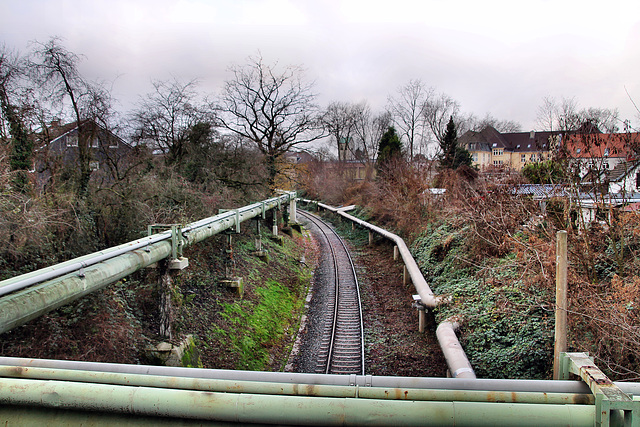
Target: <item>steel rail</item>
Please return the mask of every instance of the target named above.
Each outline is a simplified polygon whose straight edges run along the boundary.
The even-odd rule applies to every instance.
[[[335,213],[394,242],[398,248],[416,290],[420,296],[422,303],[428,307],[433,308],[441,302],[441,297],[435,297],[403,239],[395,234],[348,214],[344,211],[352,207],[342,209],[333,207],[322,203],[317,203],[318,206]],[[477,378],[455,333],[454,324],[450,322],[443,322],[438,326],[437,333],[438,341],[446,360],[449,370],[454,378]],[[314,201],[303,199],[302,202],[317,204]]]
[[[301,214],[317,224],[319,229],[327,240],[332,255],[334,267],[335,283],[334,314],[329,348],[327,360],[327,365],[325,369],[325,374],[329,374],[332,369],[333,353],[335,346],[336,331],[339,323],[340,295],[341,283],[338,264],[337,255],[330,238],[321,225],[331,230],[328,224],[308,212],[300,212]],[[359,374],[363,375],[365,370],[364,351],[364,333],[361,302],[360,299],[359,286],[353,262],[345,243],[338,234],[332,231],[332,236],[339,242],[347,257],[353,278],[357,303],[357,312],[359,319],[359,324],[360,370]]]
[[[317,203],[318,206],[331,211],[394,242],[398,248],[400,254],[406,267],[413,284],[421,298],[421,303],[430,308],[435,308],[440,302],[442,298],[436,297],[426,281],[403,239],[396,235],[388,231],[348,214],[340,209],[321,203]],[[302,202],[315,203],[314,201],[303,199]]]
[[[360,329],[361,343],[360,343],[362,351],[361,356],[361,364],[362,368],[361,375],[365,375],[365,361],[364,328],[364,321],[362,313],[362,304],[358,280],[353,261],[349,250],[348,250],[344,241],[339,235],[336,235],[344,248],[350,264],[352,271],[354,279],[357,296],[358,306],[358,311],[360,315]]]

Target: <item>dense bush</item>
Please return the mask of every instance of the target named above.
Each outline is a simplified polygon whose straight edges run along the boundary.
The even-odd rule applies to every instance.
[[[557,230],[567,229],[569,241],[569,351],[589,351],[603,371],[613,379],[635,380],[640,377],[640,350],[637,328],[640,323],[638,290],[640,263],[640,215],[634,212],[605,212],[599,223],[584,224],[576,219],[577,215],[563,200],[549,201],[545,213],[531,197],[517,195],[514,187],[524,181],[516,174],[475,178],[459,171],[443,171],[433,175],[428,165],[423,167],[398,163],[383,176],[373,181],[357,183],[345,191],[343,204],[360,204],[361,216],[399,233],[410,243],[420,266],[436,294],[449,297],[451,301],[435,310],[438,321],[450,318],[459,321],[461,341],[478,375],[490,377],[550,378],[553,349],[555,290],[555,250]],[[447,190],[433,193],[427,190],[431,184]]]
[[[435,309],[437,321],[448,319],[457,321],[461,325],[462,344],[476,373],[481,377],[496,378],[545,378],[549,376],[551,360],[548,356],[553,346],[553,312],[543,309],[538,301],[548,301],[547,289],[528,286],[519,276],[515,256],[487,259],[478,265],[468,251],[469,229],[455,230],[445,223],[438,225],[432,223],[423,235],[415,240],[412,247],[416,260],[430,282],[435,293],[449,299],[449,303]]]

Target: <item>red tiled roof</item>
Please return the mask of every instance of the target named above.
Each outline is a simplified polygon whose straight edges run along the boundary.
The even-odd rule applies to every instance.
[[[605,134],[592,133],[590,134],[576,134],[565,136],[563,142],[569,156],[575,158],[591,158],[616,157],[628,159],[632,159],[636,158],[636,153],[640,145],[640,133],[627,133]]]

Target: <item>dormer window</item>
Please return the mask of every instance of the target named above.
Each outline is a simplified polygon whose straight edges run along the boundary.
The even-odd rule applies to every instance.
[[[78,138],[77,134],[74,133],[74,134],[67,135],[66,139],[66,143],[67,147],[78,147]]]
[[[581,148],[576,148],[576,154],[580,154],[581,150]]]
[[[497,143],[493,143],[492,147],[497,147]]]
[[[605,148],[604,153],[604,155],[605,157],[609,155],[609,148]]]

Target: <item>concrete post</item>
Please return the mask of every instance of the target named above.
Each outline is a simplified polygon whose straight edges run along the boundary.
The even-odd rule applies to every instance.
[[[557,232],[556,261],[556,293],[555,326],[554,359],[553,380],[560,379],[560,353],[567,351],[567,271],[568,267],[567,250],[567,232],[563,230]]]
[[[160,335],[168,339],[172,338],[171,324],[172,316],[172,305],[171,301],[172,291],[172,282],[173,284],[172,271],[168,267],[168,262],[166,259],[159,262],[159,294],[159,309],[160,315],[159,324],[160,322],[159,331]]]
[[[398,259],[399,254],[399,250],[397,245],[394,245],[393,252],[393,257],[394,261],[397,261]]]
[[[272,218],[272,234],[274,237],[278,236],[278,228],[277,213],[274,209],[272,212],[271,220]]]
[[[257,228],[256,226],[257,237],[255,240],[256,251],[258,252],[262,251],[262,241],[261,234],[260,219],[256,219]]]
[[[425,308],[423,307],[418,309],[419,319],[419,331],[420,333],[424,333],[426,326],[426,317]]]
[[[298,223],[297,222],[297,221],[296,198],[292,198],[290,201],[289,210],[289,223],[294,224]]]

